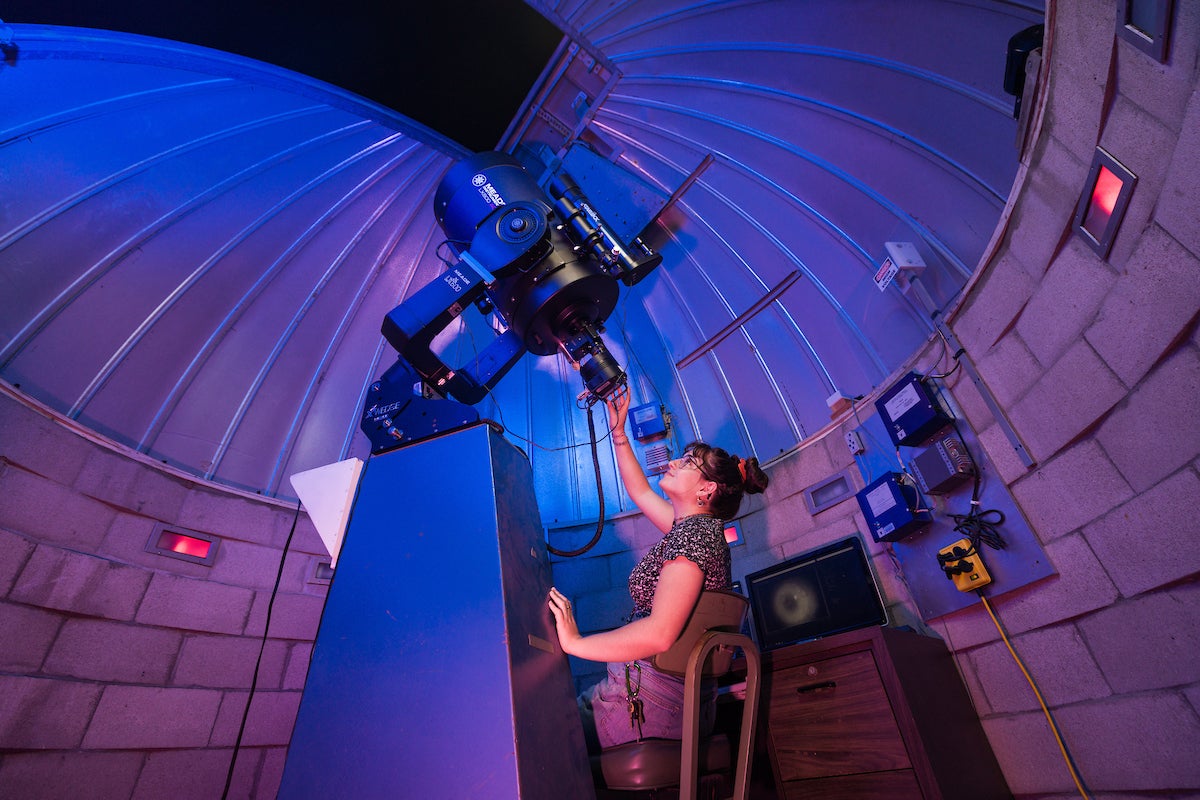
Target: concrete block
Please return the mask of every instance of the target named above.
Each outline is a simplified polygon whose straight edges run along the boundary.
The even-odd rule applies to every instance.
[[[1196,654],[1200,652],[1200,631],[1196,624],[1197,611],[1200,607],[1200,584],[1188,583],[1176,588],[1141,596],[1115,604],[1079,621],[1079,627],[1107,680],[1115,692],[1122,694],[1197,683],[1200,679],[1200,669],[1196,662]]]
[[[1034,281],[1038,281],[1055,257],[1061,244],[1070,228],[1074,211],[1074,201],[1087,174],[1091,156],[1085,161],[1066,144],[1053,136],[1043,138],[1039,156],[1016,206],[1010,223],[1008,257],[1016,259]],[[1000,289],[989,284],[975,303],[989,303],[991,293]]]
[[[180,629],[231,634],[241,634],[245,628],[255,593],[248,589],[159,573],[153,578],[137,611],[136,619],[139,623]]]
[[[263,757],[263,749],[253,748],[241,748],[238,753],[228,796],[229,800],[257,800],[260,796],[256,789],[257,780]]]
[[[17,576],[24,567],[35,548],[35,544],[23,537],[6,530],[0,529],[0,597],[6,596],[15,582]]]
[[[171,685],[204,688],[248,688],[251,682],[261,643],[258,639],[238,636],[220,636],[191,634],[184,637],[178,660],[171,681]]]
[[[1009,409],[1011,419],[1036,461],[1045,461],[1107,414],[1126,395],[1126,389],[1086,342],[1078,341],[1039,378],[1031,390],[1014,406]]]
[[[63,616],[36,608],[4,602],[0,602],[0,641],[5,643],[0,649],[0,670],[16,672],[38,672],[64,620]]]
[[[842,469],[844,465],[836,462],[826,447],[818,446],[814,443],[800,448],[790,456],[779,461],[772,465],[769,475],[771,481],[770,502],[765,505],[767,510],[785,498],[791,499],[791,495],[801,493],[804,489],[828,478]],[[845,425],[834,430],[831,436],[837,436],[840,441],[842,432],[859,427],[857,422],[852,416]],[[858,414],[865,419],[874,412],[861,407]],[[803,503],[803,497],[798,497],[799,502]]]
[[[0,431],[4,431],[0,443],[0,461],[7,460],[19,465],[21,469],[37,474],[61,485],[71,485],[89,454],[95,446],[58,422],[23,404],[6,394],[0,394]]]
[[[1010,638],[1012,645],[1036,684],[1044,699],[1052,708],[1063,704],[1105,697],[1112,693],[1076,627],[1070,624],[1053,626]],[[987,697],[992,713],[1035,711],[1040,708],[1036,696],[1004,642],[997,642],[972,651],[970,660]]]
[[[102,620],[74,618],[66,621],[45,663],[45,673],[105,682],[135,683],[160,685],[165,683],[179,651],[182,637],[178,632]]]
[[[1186,687],[1182,690],[1184,695],[1194,711],[1200,716],[1200,684],[1195,684]]]
[[[262,763],[256,787],[256,794],[262,797],[273,797],[277,796],[286,762],[287,752],[287,747],[269,747],[263,749]]]
[[[287,553],[286,560],[280,580],[280,590],[284,591],[301,593],[315,591],[325,594],[328,590],[328,583],[318,583],[314,581],[317,564],[321,562],[328,564],[330,559],[327,554],[317,555],[301,552],[293,549]],[[271,579],[273,584],[274,578],[274,572]],[[279,551],[275,551],[277,559]]]
[[[985,384],[1002,407],[1010,407],[1029,391],[1044,370],[1019,336],[1011,333],[1002,339],[988,351],[976,359],[977,370]]]
[[[1200,175],[1200,94],[1193,93],[1189,101],[1184,122],[1174,149],[1155,213],[1155,220],[1171,236],[1194,256],[1200,257],[1200,215],[1196,214],[1195,176]],[[1190,8],[1189,15],[1195,18],[1196,10]],[[1182,3],[1175,6],[1190,6]]]
[[[1107,5],[1081,3],[1055,16],[1054,33],[1055,41],[1051,56],[1051,72],[1056,78],[1049,83],[1046,125],[1071,153],[1088,163],[1101,126],[1107,80],[1113,48],[1113,30],[1115,19]]]
[[[150,577],[146,571],[97,557],[74,552],[43,544],[37,547],[19,577],[10,594],[11,599],[31,605],[117,620],[132,620]]]
[[[1110,791],[1149,790],[1168,791],[1200,787],[1200,721],[1180,693],[1166,691],[1122,696],[1057,708],[1055,714],[1068,746],[1089,785]]]
[[[1149,374],[1130,394],[1125,402],[1116,408],[1096,431],[1095,437],[1135,491],[1145,491],[1200,455],[1200,390],[1200,352],[1190,347],[1178,350]]]
[[[291,523],[291,514],[285,514],[277,506],[232,495],[219,493],[199,487],[188,493],[175,523],[196,530],[228,538],[281,547]]]
[[[1040,796],[1055,792],[1067,793],[1074,790],[1074,785],[1044,714],[1040,711],[984,718],[981,723],[1013,796],[1033,795]]]
[[[217,719],[214,725],[209,743],[213,747],[232,747],[236,741],[243,717],[247,712],[247,704],[249,697],[249,691],[225,691],[221,698]],[[240,755],[237,762],[240,769],[243,759]]]
[[[251,701],[250,712],[243,738],[243,744],[250,747],[274,745],[279,746],[286,746],[290,741],[301,698],[301,692],[282,692],[256,691]]]
[[[1066,247],[1047,269],[1038,288],[1021,314],[1015,328],[1028,349],[1042,365],[1054,364],[1076,339],[1090,326],[1116,279],[1111,269],[1091,252],[1077,247]]]
[[[211,578],[218,582],[251,588],[270,590],[274,585],[283,553],[279,548],[254,544],[233,539],[222,540],[215,562],[211,568]],[[295,569],[292,574],[292,592],[300,588],[300,569]]]
[[[280,594],[275,599],[271,622],[270,637],[278,639],[289,639],[312,641],[316,636],[326,597],[298,594]],[[262,623],[258,623],[254,628],[260,631]]]
[[[972,649],[993,641],[999,640],[999,634],[990,618],[981,604],[976,603],[959,610],[928,621],[928,626],[937,633],[960,661]],[[1016,592],[1029,591],[1027,587]],[[994,607],[998,601],[993,600]]]
[[[0,749],[22,750],[39,749],[73,749],[79,747],[91,716],[98,702],[102,687],[94,684],[34,677],[0,675]]]
[[[1200,506],[1200,480],[1191,469],[1184,469],[1082,529],[1084,536],[1116,586],[1124,596],[1129,597],[1195,574],[1200,568],[1200,551],[1195,547],[1197,527],[1193,509]]]
[[[1114,372],[1129,386],[1135,385],[1194,321],[1200,306],[1200,283],[1194,278],[1200,268],[1200,258],[1190,253],[1158,226],[1152,226],[1139,238],[1137,248],[1100,309],[1097,318],[1085,333],[1087,339]]]
[[[289,649],[286,665],[280,688],[284,690],[302,690],[305,685],[308,671],[312,656],[313,645],[309,643],[293,643]]]
[[[1063,451],[1013,484],[1010,489],[1027,519],[1042,542],[1052,541],[1075,530],[1131,498],[1133,491],[1095,440],[1087,439]]]
[[[272,690],[278,690],[288,688],[282,686],[283,679],[292,642],[269,639],[266,643],[261,656],[257,686],[261,689]]]
[[[148,753],[132,795],[132,800],[161,800],[166,797],[175,800],[208,800],[221,796],[232,752],[226,749],[188,749],[184,750],[153,750]]]
[[[130,459],[126,454],[95,447],[89,454],[73,485],[80,493],[139,515],[167,520],[177,517],[192,484],[137,460]]]
[[[954,317],[951,328],[965,349],[972,353],[984,353],[995,344],[1004,331],[1008,330],[1034,293],[1037,284],[1015,256],[1005,253],[992,266],[981,287],[965,301],[968,305]]]
[[[1006,484],[1010,484],[1029,473],[1030,468],[1026,466],[1024,461],[1006,432],[997,421],[976,433],[987,462],[990,463],[992,471]],[[1026,444],[1017,436],[1023,448]]]
[[[1045,545],[1045,553],[1059,573],[1057,577],[1050,577],[1031,586],[1026,590],[1008,594],[992,601],[994,610],[1009,634],[1017,634],[1080,616],[1110,605],[1118,596],[1117,589],[1109,578],[1101,562],[1081,535],[1071,535]]]
[[[37,540],[54,542],[67,546],[94,551],[102,541],[115,513],[112,509],[61,484],[27,471],[10,467],[3,471],[3,501],[0,505],[0,526]]]
[[[1174,4],[1173,35],[1170,42],[1170,55],[1167,64],[1159,63],[1122,38],[1117,38],[1117,82],[1119,87],[1136,87],[1136,91],[1123,90],[1119,95],[1122,100],[1135,104],[1170,130],[1176,132],[1185,127],[1184,120],[1192,90],[1194,75],[1189,67],[1197,62],[1197,45],[1200,41],[1195,35],[1180,35],[1180,32],[1200,30],[1200,10],[1192,3]]]
[[[801,494],[797,493],[781,498],[773,498],[773,502],[766,508],[763,515],[767,534],[762,544],[768,548],[785,547],[816,529],[816,522],[810,514]],[[856,504],[853,496],[847,498],[849,503]]]
[[[50,752],[7,753],[0,762],[0,786],[4,787],[4,796],[12,798],[69,798],[73,800],[109,800],[128,797],[133,789],[142,766],[143,754],[130,752],[97,753],[93,752]],[[177,800],[179,795],[159,795]]]
[[[83,746],[89,749],[159,749],[203,747],[207,744],[214,726],[222,694],[217,690],[110,685],[105,687],[84,739]]]

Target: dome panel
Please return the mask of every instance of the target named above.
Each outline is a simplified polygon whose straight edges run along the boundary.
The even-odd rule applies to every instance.
[[[441,274],[450,255],[431,208],[438,182],[466,149],[386,108],[284,69],[189,45],[98,31],[17,24],[21,65],[0,71],[9,103],[0,149],[0,377],[108,436],[207,479],[290,498],[288,475],[370,450],[358,427],[366,387],[396,359],[379,332],[385,313]],[[529,3],[565,28],[573,41],[516,121],[504,146],[570,164],[585,193],[595,188],[599,211],[662,252],[663,265],[622,294],[603,335],[616,359],[628,369],[635,403],[660,403],[671,416],[673,452],[695,437],[763,460],[791,450],[829,423],[828,395],[867,393],[931,335],[927,311],[898,289],[881,293],[872,280],[887,241],[912,241],[928,264],[922,281],[939,306],[953,302],[986,246],[1017,168],[1010,98],[1001,92],[1005,43],[1011,34],[1040,20],[1041,5],[1004,2],[697,3],[652,0],[642,3]],[[478,407],[529,454],[544,518],[555,525],[595,518],[600,509],[580,377],[564,357],[527,355]],[[473,314],[443,336],[457,365],[486,348],[494,323]],[[598,446],[606,514],[627,510],[606,442]],[[591,409],[598,436],[605,433],[605,414]]]

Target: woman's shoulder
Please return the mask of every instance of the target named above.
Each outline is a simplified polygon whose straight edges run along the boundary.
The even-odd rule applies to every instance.
[[[724,537],[724,521],[709,515],[694,515],[677,521],[666,538],[677,546],[688,547],[701,547],[706,549],[719,545],[723,547],[727,546]]]

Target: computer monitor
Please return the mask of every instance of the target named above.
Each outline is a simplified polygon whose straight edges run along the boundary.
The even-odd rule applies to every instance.
[[[766,569],[747,575],[746,582],[757,644],[765,651],[862,627],[887,624],[886,611],[861,540],[855,535],[799,555]]]

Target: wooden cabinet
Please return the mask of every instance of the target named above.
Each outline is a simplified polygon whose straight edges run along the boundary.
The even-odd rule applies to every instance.
[[[942,641],[905,631],[874,627],[765,653],[763,713],[768,748],[780,798],[923,800],[982,800],[1011,797],[951,656]]]

